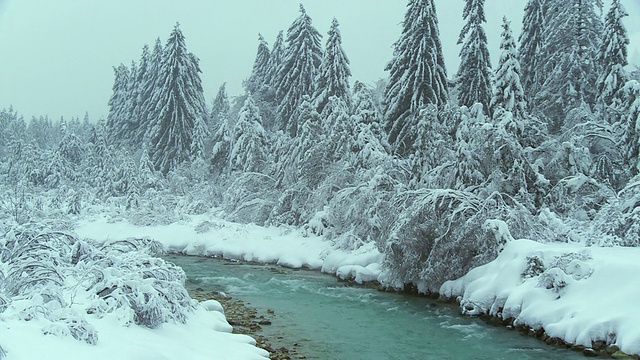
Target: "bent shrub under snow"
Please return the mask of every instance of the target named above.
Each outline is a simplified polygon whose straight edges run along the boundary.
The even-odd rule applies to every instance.
[[[38,231],[34,226],[12,230],[0,236],[0,312],[9,319],[20,319],[24,320],[41,319],[45,324],[41,329],[44,334],[67,336],[92,344],[98,343],[98,333],[87,320],[88,316],[102,317],[115,312],[124,326],[134,324],[154,328],[165,322],[186,322],[187,316],[195,307],[194,301],[188,295],[184,287],[185,275],[181,268],[154,257],[163,251],[161,245],[155,241],[147,239],[128,239],[97,244],[90,241],[79,240],[75,236],[61,232]]]
[[[512,239],[509,229],[518,237],[528,226],[525,208],[507,195],[495,192],[484,199],[469,192],[453,190],[419,190],[402,193],[393,199],[389,216],[393,219],[382,231],[378,243],[379,250],[385,254],[385,266],[388,271],[389,286],[398,287],[408,284],[416,286],[419,292],[425,293],[432,292],[437,293],[441,284],[450,279],[454,279],[463,275],[476,266],[482,265],[494,259],[507,241]],[[394,214],[392,209],[405,209]]]

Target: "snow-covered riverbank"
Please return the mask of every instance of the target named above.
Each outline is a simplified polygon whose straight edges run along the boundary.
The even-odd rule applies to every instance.
[[[513,320],[517,324],[543,329],[549,336],[559,338],[569,343],[592,347],[597,342],[617,345],[625,353],[640,354],[640,316],[634,309],[635,299],[640,298],[640,286],[636,277],[640,270],[640,248],[596,248],[575,244],[543,244],[525,240],[510,241],[498,258],[489,264],[476,268],[460,279],[444,283],[440,294],[459,299],[463,312],[470,315],[487,314]],[[32,359],[46,353],[61,359],[109,358],[130,359],[167,359],[188,354],[190,359],[264,359],[267,353],[254,346],[255,342],[249,337],[230,334],[231,328],[222,314],[214,309],[197,306],[184,324],[169,322],[153,329],[124,322],[121,311],[99,317],[89,314],[84,316],[99,336],[99,341],[92,345],[69,336],[54,336],[51,320],[38,318],[27,322],[18,315],[27,304],[14,299],[10,306],[0,317],[0,343],[9,359]],[[226,258],[277,264],[294,268],[305,267],[364,282],[372,280],[385,281],[385,274],[381,269],[382,256],[372,244],[352,251],[340,249],[321,237],[307,234],[301,229],[281,227],[261,227],[256,225],[231,223],[211,216],[194,216],[169,225],[137,226],[124,221],[112,222],[103,217],[82,220],[75,229],[80,239],[93,239],[100,243],[111,240],[146,237],[159,241],[166,251],[194,255],[221,256]],[[73,303],[76,310],[88,309],[91,299],[88,292],[76,291]]]
[[[511,241],[497,259],[486,265],[473,270],[461,279],[444,283],[440,292],[447,297],[458,297],[463,312],[471,316],[486,313],[506,319],[513,318],[515,323],[543,329],[549,336],[557,337],[568,343],[590,347],[597,341],[618,345],[625,353],[640,354],[640,315],[635,309],[635,299],[640,299],[640,281],[636,278],[640,271],[640,248],[603,248],[561,243],[544,244],[526,240]],[[139,227],[123,222],[110,223],[103,219],[88,221],[80,225],[77,230],[82,237],[97,237],[101,240],[124,236],[148,236],[161,242],[168,251],[196,255],[217,255],[230,259],[274,263],[289,267],[308,267],[360,282],[375,280],[385,283],[385,275],[380,266],[383,257],[372,244],[351,252],[334,248],[331,243],[318,236],[306,234],[301,229],[278,227],[263,227],[202,217],[192,217],[187,221],[166,226]]]
[[[220,256],[225,258],[264,263],[272,263],[292,268],[308,268],[352,279],[359,283],[376,280],[382,275],[380,265],[384,257],[371,242],[353,251],[344,250],[334,247],[332,243],[319,236],[309,234],[301,229],[284,227],[264,227],[251,224],[239,224],[208,216],[191,216],[187,220],[168,225],[148,226],[136,226],[126,222],[110,222],[103,218],[82,221],[76,230],[80,237],[92,238],[101,241],[125,237],[149,237],[162,243],[166,251],[189,255]]]
[[[640,312],[636,311],[640,295],[640,248],[611,248],[589,247],[579,244],[544,244],[526,240],[517,240],[509,243],[497,259],[488,264],[474,269],[458,280],[446,282],[439,291],[444,296],[457,298],[464,313],[471,315],[486,314],[513,321],[515,325],[525,325],[535,329],[543,329],[548,336],[560,339],[567,343],[581,345],[587,348],[602,348],[608,345],[616,345],[626,354],[640,354]]]

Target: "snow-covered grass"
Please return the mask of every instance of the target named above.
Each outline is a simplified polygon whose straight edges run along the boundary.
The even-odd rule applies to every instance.
[[[552,243],[545,244],[526,240],[517,240],[509,243],[497,259],[483,266],[477,267],[461,278],[443,284],[439,293],[448,297],[456,297],[460,301],[462,312],[470,315],[487,314],[513,320],[515,324],[527,325],[535,329],[543,328],[547,335],[559,338],[568,343],[592,347],[592,342],[603,341],[607,344],[615,344],[625,353],[640,354],[640,313],[636,310],[640,297],[640,248],[606,247],[586,247],[580,244]]]

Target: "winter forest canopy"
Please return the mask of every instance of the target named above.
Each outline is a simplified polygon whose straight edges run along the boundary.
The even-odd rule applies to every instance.
[[[466,0],[459,39],[461,64],[457,70],[445,68],[434,0],[409,0],[400,35],[387,66],[388,78],[371,85],[351,79],[349,56],[343,48],[339,21],[335,18],[323,35],[301,4],[298,18],[270,44],[259,34],[255,61],[244,82],[245,95],[230,99],[223,83],[211,105],[204,98],[198,57],[187,50],[188,38],[177,23],[166,41],[143,46],[139,60],[116,66],[108,117],[92,123],[89,118],[53,121],[45,116],[27,121],[11,108],[0,111],[0,234],[19,233],[35,223],[72,221],[78,217],[103,213],[142,225],[174,222],[189,214],[201,214],[218,207],[229,220],[244,223],[297,226],[331,240],[337,248],[355,249],[373,242],[384,256],[393,287],[421,286],[422,291],[437,291],[442,283],[494,259],[508,240],[524,238],[542,242],[585,241],[594,246],[640,246],[640,158],[640,74],[627,66],[628,35],[621,21],[627,14],[620,0],[613,0],[606,14],[601,0],[527,0],[521,36],[513,36],[510,19],[503,19],[499,63],[491,64],[485,29],[484,0]],[[0,287],[0,310],[13,293]],[[96,251],[81,245],[69,245],[69,251]],[[11,243],[3,240],[0,249]]]

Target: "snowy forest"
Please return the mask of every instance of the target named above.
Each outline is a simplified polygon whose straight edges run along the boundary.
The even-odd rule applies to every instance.
[[[409,0],[400,35],[386,68],[389,77],[369,85],[352,78],[348,54],[343,50],[340,24],[335,18],[323,36],[301,4],[298,18],[270,44],[259,34],[254,67],[247,70],[244,94],[230,99],[223,83],[210,105],[204,97],[198,57],[187,49],[188,38],[177,23],[164,43],[158,38],[152,46],[144,45],[139,59],[114,68],[113,90],[107,119],[51,119],[45,116],[25,120],[13,107],[0,111],[0,234],[35,229],[69,230],[79,217],[102,215],[139,225],[168,224],[216,209],[232,222],[302,228],[308,234],[321,235],[339,249],[353,250],[373,243],[385,257],[383,267],[388,272],[389,287],[436,293],[442,284],[496,258],[507,241],[524,238],[542,242],[583,242],[592,246],[640,246],[640,73],[627,64],[628,35],[621,21],[627,14],[620,0],[613,0],[605,12],[602,0],[527,0],[521,35],[515,39],[509,19],[503,18],[499,62],[491,64],[485,29],[484,0],[466,0],[458,43],[462,45],[458,70],[445,69],[436,10],[432,0]],[[0,310],[11,295],[0,287]],[[0,280],[11,259],[3,252]],[[14,238],[6,236],[0,247],[8,247]]]

